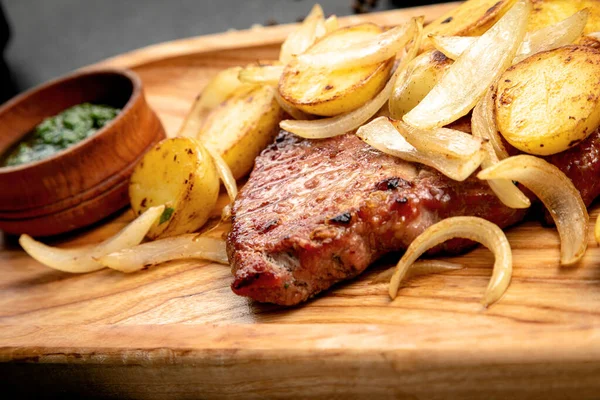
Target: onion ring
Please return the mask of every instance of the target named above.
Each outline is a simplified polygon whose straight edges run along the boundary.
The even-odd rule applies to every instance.
[[[217,239],[196,234],[186,234],[178,236],[171,237],[142,244],[130,248],[126,248],[97,258],[97,261],[103,266],[126,273],[129,273],[141,270],[149,266],[171,261],[185,259],[203,259],[227,265],[229,264],[225,247],[225,243],[222,239]]]
[[[390,281],[389,294],[392,300],[397,296],[400,283],[413,263],[425,252],[435,246],[453,238],[463,238],[479,242],[492,251],[496,255],[492,275],[481,303],[486,307],[500,299],[506,290],[510,282],[512,274],[512,255],[510,245],[503,231],[496,225],[484,219],[476,217],[451,217],[443,220],[431,226],[415,239],[408,248],[396,267],[396,271]]]
[[[518,155],[506,159],[490,167],[479,172],[478,178],[486,180],[493,179],[505,179],[517,181],[532,191],[543,203],[554,220],[561,240],[560,259],[561,265],[572,265],[581,259],[585,253],[587,246],[587,227],[589,220],[587,210],[579,192],[568,177],[557,167],[540,158],[529,155]]]
[[[98,244],[74,248],[60,248],[48,246],[35,240],[28,235],[24,234],[20,236],[19,243],[30,256],[48,267],[65,272],[74,273],[84,273],[96,271],[105,268],[102,264],[98,263],[95,259],[107,254],[137,245],[142,242],[146,234],[155,222],[162,214],[165,207],[161,206],[151,207],[115,235]]]

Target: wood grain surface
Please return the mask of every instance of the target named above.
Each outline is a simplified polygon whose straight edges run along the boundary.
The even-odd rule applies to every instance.
[[[353,281],[337,286],[299,307],[288,308],[259,304],[234,295],[229,288],[232,279],[229,268],[201,261],[175,262],[128,275],[106,270],[84,275],[72,275],[45,268],[21,252],[13,236],[0,238],[0,380],[4,387],[28,395],[41,391],[48,395],[84,394],[104,398],[277,398],[293,397],[431,399],[519,398],[536,399],[596,399],[600,384],[600,252],[590,231],[590,247],[582,263],[572,268],[559,268],[559,239],[555,230],[532,220],[506,231],[514,253],[513,281],[504,298],[487,310],[478,303],[490,276],[494,257],[483,247],[462,256],[445,259],[462,264],[466,268],[446,274],[417,277],[407,281],[394,302],[387,297],[387,284],[374,284],[370,281],[399,257],[390,256]],[[105,65],[132,67],[143,79],[148,100],[171,135],[175,133],[191,102],[210,77],[222,68],[276,57],[279,43],[291,28],[284,26],[189,39],[155,46],[106,61]],[[87,231],[54,239],[55,244],[71,246],[96,242],[119,230],[132,216],[129,210]],[[430,19],[446,11],[452,4],[348,18],[345,23],[358,19],[394,24],[416,14],[426,14]],[[591,217],[595,220],[598,210],[592,208]]]

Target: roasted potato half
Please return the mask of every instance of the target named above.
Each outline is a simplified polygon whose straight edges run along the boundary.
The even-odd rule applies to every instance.
[[[456,8],[432,22],[424,28],[424,36],[426,39],[429,35],[446,36],[478,36],[482,34],[486,31],[506,13],[516,2],[516,0],[467,0]],[[433,43],[427,39],[423,43],[423,49],[428,49],[433,47]]]
[[[416,58],[409,64],[407,72],[409,76],[404,80],[398,79],[389,102],[390,115],[396,119],[400,119],[408,112],[414,108],[432,89],[453,63],[454,62],[438,50],[432,50],[422,54]]]
[[[137,216],[152,206],[165,205],[165,210],[160,219],[152,227],[147,236],[151,239],[177,235],[195,231],[205,224],[212,210],[216,204],[220,186],[219,177],[211,156],[201,143],[191,138],[176,137],[163,140],[147,153],[136,167],[130,179],[129,192],[131,205]]]
[[[536,54],[509,68],[498,81],[495,104],[498,129],[507,141],[516,148],[528,153],[538,155],[548,155],[558,153],[576,145],[593,132],[600,124],[600,51],[589,47],[572,45]]]
[[[197,138],[206,146],[220,154],[232,171],[233,176],[237,179],[249,173],[253,166],[254,160],[267,145],[272,142],[279,129],[279,124],[284,114],[275,98],[275,87],[264,85],[240,88],[230,98],[223,102],[210,113],[204,123]]]
[[[527,31],[530,32],[543,28],[561,21],[569,17],[584,8],[588,8],[590,14],[586,26],[584,30],[584,34],[592,32],[600,31],[600,1],[596,0],[531,0],[533,7],[529,19]]]
[[[333,116],[355,110],[372,98],[383,88],[390,74],[394,60],[390,59],[382,63],[349,69],[340,69],[314,68],[303,65],[296,60],[291,61],[285,68],[279,83],[279,92],[283,101],[289,105],[307,113],[324,116]],[[372,38],[383,32],[383,28],[375,24],[365,23],[336,30],[326,36],[309,48],[306,53],[317,53],[336,50],[353,43],[359,43]]]

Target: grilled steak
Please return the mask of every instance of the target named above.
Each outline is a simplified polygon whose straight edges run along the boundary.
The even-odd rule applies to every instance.
[[[247,183],[241,191],[233,207],[233,225],[228,240],[228,253],[235,279],[231,287],[235,293],[260,301],[286,305],[297,304],[338,282],[356,276],[385,253],[404,249],[426,228],[442,219],[454,216],[480,216],[504,228],[520,221],[528,211],[510,209],[501,204],[486,183],[472,177],[464,182],[456,182],[429,168],[390,157],[370,147],[352,134],[319,141],[306,141],[283,131],[273,144],[261,154]],[[596,131],[578,147],[546,158],[569,176],[582,195],[584,201],[588,206],[600,193],[600,133]],[[456,253],[473,244],[465,240],[451,240],[433,250]],[[454,128],[467,130],[468,126],[459,125]]]
[[[233,225],[228,240],[228,252],[235,279],[231,287],[235,293],[261,301],[285,305],[297,304],[338,282],[356,276],[384,254],[406,248],[427,227],[447,217],[467,215],[483,217],[503,227],[516,223],[524,217],[525,211],[511,209],[502,205],[486,183],[473,178],[463,182],[456,182],[427,167],[402,161],[373,149],[352,134],[320,141],[303,140],[291,134],[284,133],[257,158],[255,167],[247,183],[241,191],[233,207]],[[468,245],[469,241],[455,240],[446,243],[438,250],[457,251]]]

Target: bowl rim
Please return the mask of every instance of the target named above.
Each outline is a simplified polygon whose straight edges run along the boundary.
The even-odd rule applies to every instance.
[[[0,166],[0,176],[15,173],[30,168],[49,164],[58,159],[78,150],[80,148],[85,146],[95,138],[107,132],[127,115],[143,94],[143,90],[141,78],[133,71],[129,69],[119,68],[95,68],[89,69],[79,70],[45,82],[16,96],[1,106],[0,107],[0,115],[2,115],[37,92],[59,86],[67,82],[89,77],[96,75],[118,75],[126,78],[132,85],[132,91],[126,103],[116,117],[112,119],[109,123],[90,136],[66,148],[61,150],[50,156],[40,160],[13,166]],[[17,142],[30,132],[24,132]],[[0,152],[0,156],[5,155]]]

